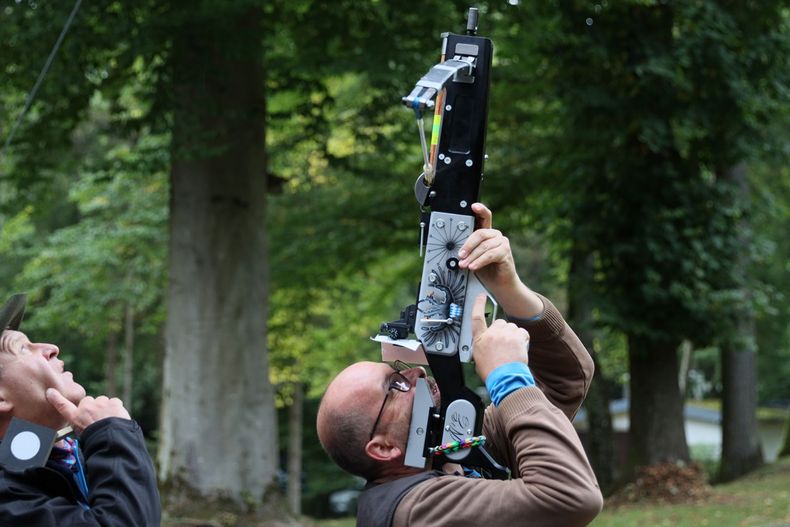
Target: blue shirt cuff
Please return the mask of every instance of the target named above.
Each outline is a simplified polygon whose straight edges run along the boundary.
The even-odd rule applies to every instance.
[[[508,321],[516,323],[522,323],[533,322],[541,320],[545,312],[545,308],[539,313],[531,317],[527,318],[523,318],[508,316],[507,319]]]
[[[533,376],[527,364],[522,362],[511,362],[500,366],[493,370],[488,376],[486,380],[486,386],[492,401],[496,407],[509,394],[521,388],[536,385]]]

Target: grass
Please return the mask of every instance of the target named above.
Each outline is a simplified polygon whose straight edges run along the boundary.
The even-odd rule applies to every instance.
[[[713,495],[703,503],[692,505],[634,505],[610,510],[605,508],[601,515],[590,525],[594,527],[629,527],[637,525],[688,527],[709,526],[714,527],[790,527],[790,459],[785,459],[761,469],[755,473],[732,483],[714,487]]]
[[[733,483],[716,486],[711,497],[703,503],[692,505],[631,505],[615,509],[606,508],[590,526],[596,527],[670,526],[675,527],[790,527],[790,459],[785,458]],[[320,527],[352,527],[356,524],[354,518],[345,518],[319,522]]]
[[[355,518],[339,518],[341,519],[325,520],[320,522],[320,527],[355,527],[356,523]]]

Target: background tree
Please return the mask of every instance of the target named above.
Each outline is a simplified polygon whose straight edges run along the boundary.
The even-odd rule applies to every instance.
[[[168,63],[173,121],[170,216],[170,270],[159,455],[160,477],[175,491],[195,492],[202,497],[226,497],[256,507],[262,502],[276,470],[276,421],[266,353],[267,257],[264,223],[266,191],[264,147],[265,101],[262,38],[263,11],[257,2],[190,5],[175,2],[167,14],[173,37]],[[200,452],[214,452],[222,455],[204,455]]]

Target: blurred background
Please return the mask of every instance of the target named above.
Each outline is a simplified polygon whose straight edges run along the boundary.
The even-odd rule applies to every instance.
[[[0,8],[0,290],[30,294],[25,330],[34,340],[58,343],[65,361],[90,392],[120,395],[144,429],[160,475],[169,525],[354,524],[322,519],[353,515],[361,483],[339,471],[322,452],[313,428],[318,401],[331,376],[351,362],[380,357],[369,337],[413,299],[422,264],[417,251],[419,211],[411,190],[423,164],[414,118],[399,102],[439,59],[442,31],[464,32],[468,1],[331,0],[68,1],[4,0]],[[576,424],[605,494],[612,497],[596,525],[632,525],[638,522],[726,525],[790,524],[789,418],[790,392],[790,131],[788,3],[783,1],[644,0],[550,1],[480,1],[479,35],[492,38],[495,48],[482,201],[494,211],[494,224],[511,238],[520,274],[528,285],[555,300],[595,358],[598,372]]]

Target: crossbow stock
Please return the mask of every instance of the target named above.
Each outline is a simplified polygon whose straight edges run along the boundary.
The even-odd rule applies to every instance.
[[[452,461],[478,470],[487,477],[506,479],[510,473],[489,455],[478,436],[482,429],[483,405],[479,396],[465,385],[462,364],[472,359],[471,306],[476,296],[487,292],[474,273],[459,268],[458,252],[475,228],[475,218],[470,205],[478,200],[480,185],[482,179],[493,45],[489,39],[477,36],[478,10],[470,7],[465,35],[443,33],[441,61],[419,80],[410,94],[402,98],[402,103],[416,113],[424,162],[423,172],[416,181],[415,194],[422,213],[420,224],[420,256],[425,248],[422,276],[416,303],[404,308],[399,320],[382,324],[376,340],[382,343],[383,359],[403,358],[407,362],[428,364],[441,393],[441,408],[436,408],[426,381],[420,378],[417,382],[405,459],[405,465],[424,468],[428,458],[440,452],[445,455],[434,458],[433,467]],[[430,150],[426,144],[422,115],[432,110],[434,114]],[[417,340],[407,339],[413,333]]]

